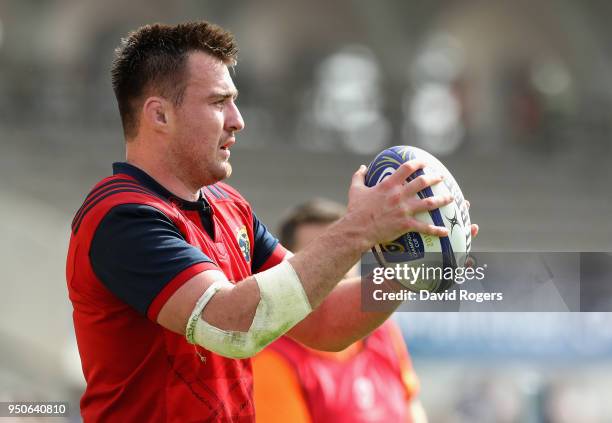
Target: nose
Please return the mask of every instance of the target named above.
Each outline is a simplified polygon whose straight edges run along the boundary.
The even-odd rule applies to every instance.
[[[227,130],[231,132],[238,132],[244,129],[245,125],[244,121],[238,108],[236,104],[232,101],[230,107],[226,109],[228,113],[226,117],[226,122]]]

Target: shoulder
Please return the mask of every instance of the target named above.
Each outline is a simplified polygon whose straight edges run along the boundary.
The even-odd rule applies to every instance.
[[[251,206],[247,200],[235,189],[229,185],[218,181],[217,183],[203,187],[203,193],[212,208],[220,212],[227,217],[232,216],[246,224],[251,228],[253,220],[253,211]]]
[[[247,200],[239,193],[239,191],[227,184],[222,182],[217,182],[217,183],[210,185],[204,187],[204,190],[208,197],[215,201],[226,201],[228,200],[240,203],[248,204]]]
[[[161,215],[171,219],[174,213],[170,204],[134,179],[125,175],[116,175],[104,179],[95,185],[86,197],[83,203],[74,216],[71,227],[75,235],[84,227],[95,229],[102,219],[112,210],[119,206],[126,206],[119,209],[121,216],[128,216]]]
[[[137,227],[142,226],[147,226],[156,225],[163,222],[165,224],[173,224],[172,219],[165,213],[158,208],[148,204],[134,203],[122,203],[114,206],[108,209],[98,227],[104,225],[105,227],[121,225],[125,226],[125,231],[131,231]]]

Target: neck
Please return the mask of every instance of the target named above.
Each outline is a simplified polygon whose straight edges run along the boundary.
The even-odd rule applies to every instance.
[[[167,165],[160,160],[147,159],[135,154],[131,154],[128,150],[126,161],[142,170],[154,179],[166,189],[181,199],[189,201],[197,201],[199,198],[200,187],[192,188],[182,180],[174,173],[168,169]]]

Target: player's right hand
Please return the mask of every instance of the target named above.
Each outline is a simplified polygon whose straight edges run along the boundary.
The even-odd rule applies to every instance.
[[[405,180],[416,171],[425,167],[425,163],[419,160],[412,160],[402,164],[394,173],[375,186],[369,187],[365,185],[366,167],[362,165],[353,176],[350,188],[346,219],[358,228],[365,244],[364,251],[379,243],[385,243],[393,240],[407,232],[419,232],[440,237],[448,235],[448,229],[419,221],[414,216],[415,214],[436,209],[452,202],[453,196],[435,196],[422,199],[417,196],[418,192],[442,181],[442,176],[434,175],[422,175],[409,182]]]

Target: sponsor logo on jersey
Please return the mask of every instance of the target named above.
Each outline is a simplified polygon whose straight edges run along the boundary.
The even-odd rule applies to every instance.
[[[250,258],[251,252],[250,243],[247,231],[246,226],[243,226],[237,230],[236,235],[239,246],[245,260],[248,264],[250,262]]]

